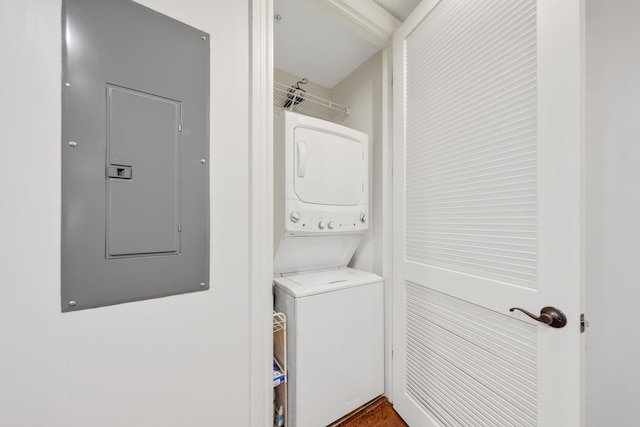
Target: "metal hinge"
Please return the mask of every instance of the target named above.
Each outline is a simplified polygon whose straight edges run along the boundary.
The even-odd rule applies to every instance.
[[[178,126],[178,132],[182,132],[182,126],[180,123]]]
[[[580,316],[580,332],[583,333],[585,332],[586,327],[590,326],[589,325],[589,322],[585,320],[585,316],[583,312]]]

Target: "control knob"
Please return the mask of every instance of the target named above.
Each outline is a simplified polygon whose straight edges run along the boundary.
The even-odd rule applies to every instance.
[[[301,216],[299,212],[293,212],[290,214],[290,218],[291,222],[296,223],[300,220]]]
[[[319,229],[324,229],[325,227],[325,225],[323,221],[319,221],[318,226]]]
[[[328,230],[329,229],[333,229],[334,227],[333,222],[331,221],[329,221],[327,225]]]

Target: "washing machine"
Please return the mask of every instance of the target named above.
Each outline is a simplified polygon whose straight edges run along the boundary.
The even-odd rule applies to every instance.
[[[384,352],[383,279],[375,274],[344,267],[340,268],[282,275],[275,278],[275,309],[287,315],[288,405],[288,427],[324,427],[384,393]]]
[[[363,236],[369,230],[369,140],[365,133],[331,122],[287,111],[274,118],[274,257],[275,309],[287,315],[287,419],[288,427],[323,427],[356,409],[384,392],[384,364],[383,283],[379,276],[347,267]]]

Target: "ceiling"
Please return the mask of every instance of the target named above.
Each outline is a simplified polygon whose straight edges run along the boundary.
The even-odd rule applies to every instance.
[[[422,0],[373,0],[378,4],[399,20],[403,22],[413,10],[420,2]]]
[[[278,15],[281,19],[274,19],[274,63],[275,67],[330,89],[331,89],[380,49],[355,33],[332,16],[304,0],[274,0],[274,16]],[[391,14],[402,22],[421,0],[372,0],[384,8]]]

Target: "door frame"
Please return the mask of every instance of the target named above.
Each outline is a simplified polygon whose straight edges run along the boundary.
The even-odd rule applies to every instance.
[[[273,276],[273,189],[272,181],[273,171],[273,53],[273,1],[251,0],[249,7],[250,35],[249,69],[250,73],[249,110],[249,156],[248,160],[249,174],[249,253],[249,299],[250,317],[249,321],[250,351],[249,357],[250,381],[249,387],[250,427],[263,427],[273,423],[273,396],[272,357],[273,351],[272,330],[272,297],[271,284]]]
[[[273,110],[273,0],[250,0],[250,111],[249,163],[250,201],[251,206],[249,219],[250,239],[249,259],[250,273],[249,285],[250,303],[250,426],[261,427],[271,424],[273,415],[272,400],[272,299],[271,284],[273,276]],[[382,90],[383,120],[382,144],[383,160],[383,241],[388,242],[383,249],[383,273],[385,289],[385,393],[391,401],[392,370],[391,365],[392,347],[391,300],[392,258],[392,217],[391,213],[392,189],[392,104],[391,99],[392,77],[392,64],[391,43],[393,34],[400,25],[398,20],[377,4],[368,0],[307,0],[336,17],[345,25],[383,50],[383,86]]]

